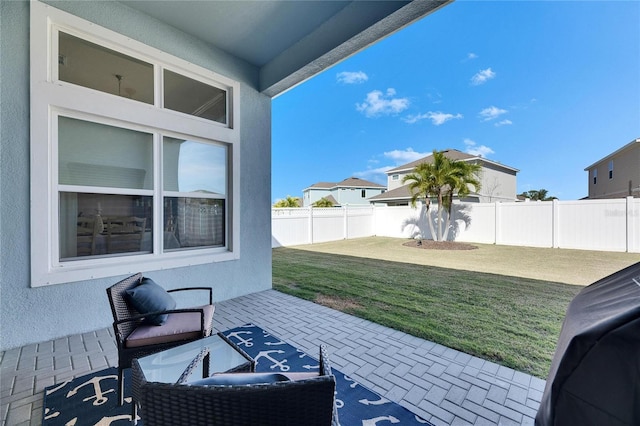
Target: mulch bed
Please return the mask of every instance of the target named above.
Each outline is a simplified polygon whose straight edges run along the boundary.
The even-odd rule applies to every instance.
[[[444,241],[422,240],[412,240],[402,244],[405,246],[421,249],[442,250],[471,250],[479,248],[473,245],[459,242],[451,241]]]

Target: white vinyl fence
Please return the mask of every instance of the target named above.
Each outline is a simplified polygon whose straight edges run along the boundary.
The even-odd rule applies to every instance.
[[[508,245],[627,252],[640,253],[640,198],[627,197],[623,199],[533,202],[512,202],[456,204],[448,238],[456,241]],[[272,208],[272,247],[299,245],[372,236],[385,236],[401,238],[431,238],[423,208],[366,206],[362,207],[322,208]],[[434,205],[431,210],[431,219],[436,227],[436,209]]]

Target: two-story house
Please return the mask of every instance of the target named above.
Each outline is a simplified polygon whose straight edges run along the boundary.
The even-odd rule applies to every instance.
[[[588,199],[597,199],[618,198],[630,196],[640,198],[640,138],[637,138],[626,145],[596,162],[584,169],[588,174]]]
[[[382,185],[364,180],[356,177],[351,177],[337,183],[327,182],[318,182],[308,187],[303,190],[303,206],[309,206],[322,198],[326,198],[333,202],[334,206],[345,205],[369,205],[369,198],[378,196],[386,191],[386,187]]]
[[[472,193],[462,201],[469,202],[516,201],[516,175],[519,170],[479,156],[470,155],[454,149],[447,149],[442,151],[448,159],[476,163],[481,165],[482,169],[479,175],[481,186],[478,192]],[[388,181],[388,191],[375,197],[370,198],[370,203],[399,206],[410,204],[411,194],[408,183],[403,183],[403,176],[413,172],[416,166],[422,163],[433,161],[431,154],[418,160],[397,167],[386,172]]]

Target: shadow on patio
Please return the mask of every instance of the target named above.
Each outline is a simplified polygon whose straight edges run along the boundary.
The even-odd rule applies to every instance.
[[[273,290],[263,292],[217,303],[214,324],[216,330],[221,331],[248,323],[256,324],[307,353],[315,354],[320,343],[326,343],[334,367],[387,398],[397,402],[436,425],[467,424],[532,424],[545,384],[543,380],[419,338]],[[117,352],[111,328],[13,349],[1,354],[1,395],[3,425],[40,425],[42,416],[43,388],[68,379],[117,365]]]

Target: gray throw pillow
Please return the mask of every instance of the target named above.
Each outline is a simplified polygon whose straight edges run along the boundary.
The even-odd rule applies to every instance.
[[[142,314],[145,314],[153,312],[170,310],[176,308],[176,302],[166,290],[149,278],[143,278],[142,282],[137,286],[126,291],[127,299],[136,310]],[[157,315],[152,315],[145,318],[145,323],[156,325],[163,325],[166,321],[169,314],[161,314]]]

